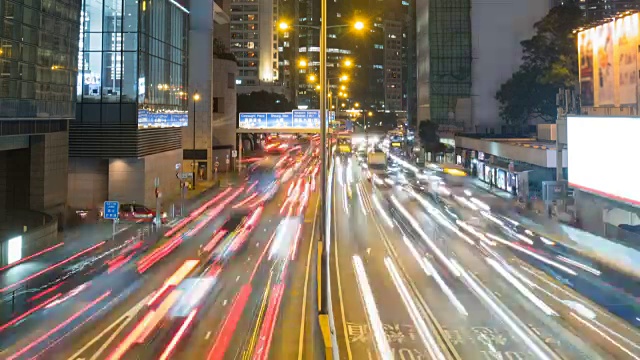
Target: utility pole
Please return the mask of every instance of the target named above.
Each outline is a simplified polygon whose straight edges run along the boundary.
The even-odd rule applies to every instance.
[[[562,183],[564,180],[564,175],[563,170],[564,166],[563,161],[563,150],[566,145],[567,119],[567,114],[574,111],[574,104],[573,91],[566,89],[560,89],[556,97],[557,112],[556,129],[556,180],[558,184]],[[565,198],[561,200],[557,200],[557,209],[558,213],[566,211],[566,205]]]
[[[325,232],[326,228],[327,214],[329,210],[329,205],[327,202],[327,169],[328,165],[327,158],[327,148],[331,145],[327,143],[327,124],[326,103],[328,91],[328,84],[326,63],[327,53],[326,45],[327,41],[327,0],[320,0],[321,4],[320,49],[319,57],[320,63],[320,75],[319,84],[321,84],[320,109],[321,122],[320,126],[321,140],[321,166],[321,201],[322,211],[320,224],[321,228],[321,237],[323,246],[329,243]],[[320,314],[328,314],[328,302],[327,293],[329,278],[326,270],[328,263],[327,251],[322,251],[321,266],[321,278],[324,283],[322,286],[322,297],[320,303]]]

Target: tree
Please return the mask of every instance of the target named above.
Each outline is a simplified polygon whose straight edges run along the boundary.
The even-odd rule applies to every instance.
[[[422,147],[428,152],[436,153],[445,151],[445,145],[440,142],[440,138],[438,134],[438,124],[428,120],[419,122],[418,133],[421,143]]]
[[[522,65],[500,88],[495,97],[500,104],[500,117],[510,125],[523,126],[527,124],[528,120],[538,118],[550,123],[556,117],[555,96],[559,88],[571,88],[577,85],[578,70],[576,29],[580,27],[584,21],[582,11],[575,3],[569,3],[551,9],[545,17],[534,25],[535,34],[532,38],[521,42],[523,50]]]
[[[256,91],[249,94],[237,94],[237,112],[289,112],[295,108],[293,104],[283,95],[272,92],[262,91]]]
[[[225,44],[220,38],[216,37],[213,41],[212,48],[213,46],[213,57],[216,58],[222,59],[229,60],[233,61],[237,63],[237,60],[234,54],[229,51]]]

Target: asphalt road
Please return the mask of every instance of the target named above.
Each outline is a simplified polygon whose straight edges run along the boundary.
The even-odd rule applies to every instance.
[[[430,358],[438,350],[448,358],[477,359],[621,359],[638,357],[638,333],[602,308],[592,303],[549,275],[545,270],[510,247],[482,240],[478,236],[487,233],[506,238],[508,231],[457,201],[446,201],[447,208],[425,196],[416,197],[400,187],[376,186],[362,179],[361,170],[354,160],[350,176],[343,160],[336,167],[333,191],[333,215],[332,222],[334,237],[331,261],[331,274],[334,308],[341,359],[384,358],[385,346],[398,358],[407,359]],[[358,271],[354,270],[354,255],[361,258],[377,311],[368,310]],[[447,210],[455,212],[460,219],[474,226],[470,229],[450,221],[442,222]],[[381,326],[384,337],[376,336],[376,326]],[[430,345],[427,333],[431,334],[437,346]],[[392,266],[397,269],[398,276],[393,275]],[[407,290],[403,296],[402,286],[403,282]]]

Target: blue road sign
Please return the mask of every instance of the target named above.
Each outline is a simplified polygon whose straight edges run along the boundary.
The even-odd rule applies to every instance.
[[[104,204],[104,219],[111,219],[113,220],[118,219],[119,202],[117,201],[105,201]]]
[[[263,128],[267,128],[267,113],[240,113],[239,118],[239,124],[240,128],[244,128],[248,129],[255,128],[259,129]]]

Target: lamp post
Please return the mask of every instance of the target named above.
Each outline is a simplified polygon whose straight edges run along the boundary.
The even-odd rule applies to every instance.
[[[352,25],[339,25],[327,26],[327,0],[321,0],[321,23],[320,27],[315,26],[299,25],[295,27],[316,29],[320,31],[320,47],[319,58],[320,62],[319,83],[321,85],[320,108],[320,119],[321,165],[321,203],[322,209],[320,222],[323,244],[327,247],[322,253],[321,264],[321,277],[323,284],[322,288],[326,290],[328,282],[328,275],[327,271],[328,260],[327,255],[328,245],[329,233],[326,221],[330,206],[327,200],[327,149],[329,145],[327,143],[327,113],[326,109],[328,85],[327,76],[326,56],[327,52],[326,46],[327,40],[327,29],[334,28],[347,27]],[[326,291],[322,291],[322,296],[319,310],[320,314],[328,314],[328,300]],[[359,31],[363,30],[365,26],[363,22],[357,21],[352,26]],[[286,30],[291,26],[282,21],[279,25],[280,30]]]
[[[196,152],[195,154],[196,148],[196,103],[200,100],[200,96],[197,90],[196,90],[193,96],[192,103],[193,101],[193,151],[192,158],[193,180],[193,184],[195,190],[197,173],[196,162]]]

